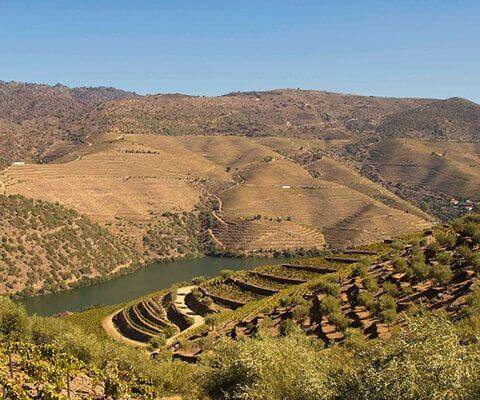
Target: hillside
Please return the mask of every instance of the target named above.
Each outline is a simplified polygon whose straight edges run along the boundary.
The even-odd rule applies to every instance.
[[[0,180],[7,194],[18,194],[64,204],[108,227],[114,233],[126,239],[130,246],[146,256],[159,259],[182,254],[159,250],[146,235],[154,231],[167,242],[169,237],[164,230],[174,214],[187,215],[198,228],[179,234],[189,243],[207,244],[214,253],[233,254],[274,253],[316,250],[323,248],[326,243],[333,247],[344,247],[383,239],[402,232],[409,232],[429,225],[431,220],[429,216],[373,183],[351,184],[353,179],[362,180],[345,166],[339,173],[327,175],[334,169],[329,164],[307,167],[252,138],[236,137],[184,136],[178,138],[146,134],[142,135],[111,135],[91,146],[72,161],[62,163],[13,165],[0,174]]]
[[[453,98],[445,100],[437,100],[406,111],[400,112],[385,118],[383,120],[376,130],[379,134],[396,137],[456,141],[480,141],[480,106],[470,101],[459,98]]]
[[[474,399],[478,394],[479,326],[480,216],[471,215],[433,229],[342,253],[325,253],[322,257],[294,259],[289,264],[264,266],[248,271],[224,271],[214,279],[197,278],[181,287],[172,287],[126,304],[91,309],[63,318],[45,318],[27,315],[22,307],[0,296],[0,382],[8,398],[53,398],[57,399],[122,398],[161,400],[247,398],[281,400],[286,397],[302,399],[355,398],[361,400],[388,400],[395,397],[408,400],[442,397],[455,400]],[[110,340],[101,330],[102,323],[109,331],[120,343]]]
[[[327,253],[322,257],[292,260],[290,264],[261,266],[249,271],[224,271],[222,275],[206,281],[194,280],[195,286],[186,286],[187,296],[177,301],[175,289],[134,301],[116,313],[112,320],[117,333],[138,346],[144,346],[159,337],[172,338],[166,342],[177,358],[189,361],[199,361],[200,354],[212,352],[226,337],[236,340],[266,336],[281,337],[298,326],[308,336],[330,345],[334,343],[345,343],[353,332],[367,339],[388,340],[406,326],[411,315],[419,310],[444,311],[454,322],[475,314],[479,295],[478,276],[480,269],[480,217],[472,214],[464,219],[417,234],[341,253]],[[203,326],[194,327],[194,315],[200,315]]]
[[[351,143],[341,150],[343,157],[353,160],[363,175],[381,184],[404,199],[441,218],[447,220],[473,210],[476,204],[480,202],[479,180],[480,172],[480,142],[465,142],[438,140],[399,138],[377,138],[363,142]]]
[[[46,161],[67,153],[78,146],[86,142],[88,137],[104,130],[104,123],[94,116],[97,111],[105,102],[134,96],[134,94],[113,88],[79,88],[71,89],[60,84],[53,86],[47,85],[0,81],[0,157],[6,158],[11,161],[26,160]]]
[[[1,233],[0,254],[0,295],[27,296],[63,290],[87,283],[101,280],[134,267],[137,260],[135,253],[106,230],[75,211],[49,202],[28,199],[22,196],[8,196],[0,195],[0,229]]]
[[[125,133],[146,133],[170,135],[206,135],[287,136],[314,138],[354,138],[360,133],[374,130],[385,116],[412,109],[417,106],[425,104],[427,100],[383,98],[340,94],[309,90],[280,89],[263,92],[239,92],[217,97],[200,97],[180,95],[153,95],[131,100],[127,99],[111,103],[100,113],[107,122],[109,130]]]

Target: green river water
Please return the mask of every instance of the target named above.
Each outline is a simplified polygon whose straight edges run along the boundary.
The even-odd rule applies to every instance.
[[[121,276],[97,285],[87,286],[59,293],[31,298],[22,301],[29,313],[45,316],[53,315],[63,311],[78,311],[84,308],[100,305],[108,305],[126,302],[149,293],[166,288],[177,282],[188,281],[197,276],[211,277],[218,274],[219,270],[226,269],[236,270],[249,269],[259,265],[284,263],[284,258],[249,258],[245,259],[205,257],[199,259],[160,263],[153,263],[130,274]]]

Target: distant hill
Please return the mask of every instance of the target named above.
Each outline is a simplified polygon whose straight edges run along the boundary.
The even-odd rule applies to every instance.
[[[60,84],[53,86],[36,84],[0,81],[0,156],[12,161],[25,160],[47,161],[60,155],[67,153],[86,141],[89,135],[103,131],[104,125],[95,115],[97,108],[106,102],[127,97],[135,97],[135,94],[112,88],[79,88],[71,89]]]
[[[239,92],[217,97],[199,97],[179,95],[152,95],[133,100],[127,99],[111,103],[99,113],[107,120],[109,129],[125,133],[147,133],[173,135],[202,134],[259,136],[289,136],[315,138],[354,138],[360,133],[374,130],[385,116],[413,109],[428,102],[424,99],[400,99],[349,95],[309,90],[280,89],[262,92]]]
[[[452,98],[445,100],[436,100],[413,109],[400,112],[385,118],[377,128],[377,132],[392,137],[403,137],[429,139],[450,140],[463,140],[480,141],[480,106],[475,103],[459,98]]]

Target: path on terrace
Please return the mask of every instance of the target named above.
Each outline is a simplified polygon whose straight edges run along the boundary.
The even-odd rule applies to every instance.
[[[176,334],[168,339],[166,345],[169,346],[174,343],[177,337],[204,324],[205,318],[191,310],[185,302],[185,298],[197,286],[191,285],[193,286],[185,286],[177,289],[177,295],[174,303],[178,311],[192,319],[193,319],[193,324],[186,329]]]

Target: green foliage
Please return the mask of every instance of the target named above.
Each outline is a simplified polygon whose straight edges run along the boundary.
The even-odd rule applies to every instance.
[[[427,279],[430,275],[430,266],[424,262],[422,261],[414,261],[411,266],[411,270],[413,271],[413,275],[421,280]]]
[[[309,313],[309,308],[307,305],[301,304],[302,305],[297,305],[294,309],[293,314],[293,318],[296,320],[301,321],[308,317]]]
[[[378,290],[378,285],[375,277],[371,276],[372,275],[367,275],[363,280],[363,286],[365,289],[369,291],[374,292]]]
[[[0,338],[2,337],[8,340],[17,340],[25,336],[28,328],[28,322],[27,315],[23,307],[14,303],[6,297],[0,296]]]
[[[404,258],[398,256],[393,258],[393,266],[396,273],[406,273],[407,275],[411,275],[414,273],[408,265],[407,262]]]
[[[450,249],[454,248],[455,244],[456,244],[457,238],[454,232],[447,231],[443,230],[436,232],[435,238],[438,243],[441,247],[447,247],[445,248]]]
[[[222,269],[219,274],[222,278],[226,279],[232,277],[234,273],[234,271],[227,269]]]
[[[430,269],[430,277],[432,278],[440,284],[442,285],[446,285],[452,278],[453,277],[453,273],[449,265],[438,264],[436,265],[432,265]]]
[[[387,281],[383,283],[382,287],[385,293],[389,294],[390,296],[394,297],[399,294],[398,293],[399,291],[397,285],[391,282]]]
[[[204,276],[197,276],[199,277],[195,277],[192,279],[192,283],[196,285],[199,285],[207,280],[206,279]]]
[[[432,241],[427,247],[426,250],[426,254],[428,258],[436,258],[437,254],[440,250],[440,246],[438,242],[435,240],[436,241]]]
[[[321,299],[319,307],[320,307],[320,312],[328,316],[334,313],[334,312],[338,312],[340,308],[340,301],[335,297],[328,295]]]
[[[395,339],[382,343],[373,342],[369,349],[356,355],[357,364],[354,372],[347,375],[348,379],[342,379],[342,393],[335,398],[345,398],[371,400],[401,399],[406,400],[429,399],[475,399],[478,393],[479,362],[480,352],[477,348],[462,345],[460,338],[450,321],[443,316],[429,315],[418,319],[409,319],[406,332]]]
[[[206,361],[206,369],[203,379],[207,394],[214,399],[225,399],[312,400],[320,400],[333,398],[334,392],[328,384],[328,367],[334,363],[328,361],[330,353],[318,352],[302,334],[291,334],[281,339],[271,338],[265,338],[261,340],[247,340],[234,343],[227,341],[219,345],[214,356]]]
[[[443,264],[448,265],[451,263],[452,259],[452,255],[450,252],[446,251],[441,251],[443,252],[438,253],[436,259],[439,263]]]
[[[336,312],[331,313],[328,318],[329,318],[330,322],[332,322],[339,331],[344,332],[350,325],[351,324],[351,320],[342,313],[339,311],[334,311]]]
[[[311,289],[320,292],[318,293],[322,293],[333,296],[339,296],[340,294],[340,287],[337,283],[329,281],[325,279],[326,280],[317,280],[315,283],[315,287]]]
[[[375,298],[372,292],[368,291],[363,291],[359,293],[357,297],[357,301],[358,303],[366,308],[371,311],[375,311],[376,307]]]

